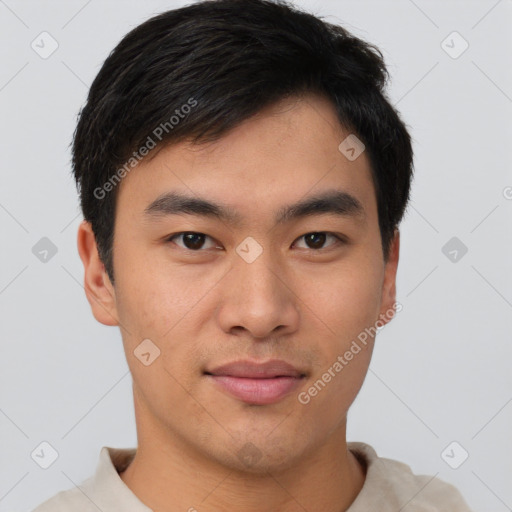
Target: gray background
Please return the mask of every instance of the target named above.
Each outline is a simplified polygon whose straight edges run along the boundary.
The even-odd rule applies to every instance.
[[[382,1],[301,0],[296,3],[343,26],[381,47],[393,78],[388,94],[411,129],[414,140],[416,174],[411,203],[403,227],[397,298],[404,308],[379,335],[368,377],[349,415],[348,439],[372,444],[380,455],[404,461],[417,473],[433,474],[456,485],[476,511],[512,511],[512,374],[510,370],[512,293],[512,187],[511,154],[512,72],[511,0],[449,1],[406,0]],[[94,472],[101,446],[127,447],[136,445],[130,378],[118,330],[100,325],[93,318],[82,287],[83,270],[76,248],[76,232],[80,219],[76,190],[70,174],[70,143],[77,113],[104,59],[126,32],[152,15],[185,2],[76,0],[54,1],[0,0],[0,65],[1,157],[0,220],[2,239],[0,274],[0,333],[3,353],[0,359],[0,511],[28,511],[58,491],[80,483]],[[48,469],[42,469],[30,456],[43,440],[51,444],[60,456]],[[60,46],[45,60],[30,45],[45,30]],[[31,250],[45,236],[58,250],[43,263]],[[465,43],[457,34],[442,42],[455,30],[470,46],[457,58]],[[465,449],[470,455],[456,470],[449,466],[460,464]],[[452,237],[458,237],[453,247],[441,250]],[[462,257],[461,242],[469,249]]]

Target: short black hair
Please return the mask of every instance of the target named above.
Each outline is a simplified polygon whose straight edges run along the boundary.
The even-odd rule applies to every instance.
[[[91,86],[86,103],[80,111],[72,145],[72,162],[84,219],[91,223],[100,256],[110,279],[114,282],[112,255],[114,233],[117,184],[151,149],[184,140],[195,143],[212,142],[264,108],[283,99],[311,93],[319,94],[331,101],[341,124],[365,144],[374,182],[384,258],[387,259],[394,232],[402,218],[408,201],[413,170],[413,155],[410,136],[399,114],[389,101],[384,90],[389,78],[382,54],[377,47],[352,35],[343,27],[329,23],[284,1],[258,0],[205,0],[154,16],[129,32],[108,56]]]

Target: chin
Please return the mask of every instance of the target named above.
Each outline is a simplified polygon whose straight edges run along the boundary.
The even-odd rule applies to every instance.
[[[250,435],[245,434],[240,435],[237,441],[232,441],[225,465],[236,471],[248,473],[255,475],[268,475],[269,472],[281,472],[293,467],[297,464],[297,459],[301,458],[308,450],[308,446],[298,446],[295,438],[293,444],[286,443],[295,437],[291,434],[272,437],[265,433]]]

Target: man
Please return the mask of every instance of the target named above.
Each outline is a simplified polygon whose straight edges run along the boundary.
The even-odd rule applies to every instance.
[[[129,33],[109,56],[92,85],[73,140],[73,166],[85,219],[78,231],[78,247],[85,271],[85,290],[95,318],[104,325],[119,326],[132,377],[138,439],[138,449],[102,448],[96,474],[77,489],[63,491],[35,511],[167,512],[240,510],[245,512],[346,511],[469,511],[457,489],[436,478],[414,475],[406,464],[379,457],[369,444],[346,442],[346,414],[360,389],[369,366],[377,328],[388,322],[397,310],[395,282],[399,253],[399,224],[408,200],[413,165],[410,135],[383,93],[387,72],[379,50],[335,26],[285,4],[259,0],[213,0],[156,15]]]

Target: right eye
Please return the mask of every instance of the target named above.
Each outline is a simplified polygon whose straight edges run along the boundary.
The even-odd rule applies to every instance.
[[[188,232],[184,232],[176,233],[167,237],[166,241],[175,243],[181,248],[195,252],[199,252],[204,247],[205,239],[209,239],[213,241],[213,239],[207,235],[197,232]],[[183,246],[175,242],[175,239],[182,239]]]

